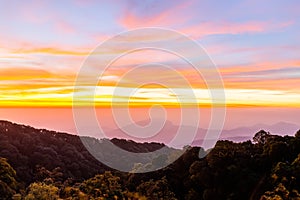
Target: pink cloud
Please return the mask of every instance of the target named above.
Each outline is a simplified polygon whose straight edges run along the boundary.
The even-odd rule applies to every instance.
[[[202,23],[185,28],[179,31],[196,38],[205,36],[209,35],[220,34],[234,34],[253,33],[257,33],[264,32],[272,30],[275,30],[289,26],[293,23],[291,22],[278,23],[266,22],[255,21],[251,21],[247,22],[238,23],[234,22],[223,22],[219,23],[213,22],[208,22]]]
[[[283,22],[261,21],[253,21],[239,22],[223,21],[213,22],[215,21],[203,22],[191,25],[185,25],[194,18],[193,12],[189,11],[189,13],[184,12],[188,8],[190,9],[194,3],[193,1],[189,1],[177,5],[167,10],[164,10],[154,15],[148,16],[141,14],[137,14],[129,9],[120,17],[119,22],[124,28],[131,29],[141,27],[159,27],[174,28],[183,33],[196,38],[202,37],[207,35],[222,34],[235,34],[254,33],[258,33],[281,29],[289,26],[294,23],[291,21]],[[185,13],[185,15],[180,14]]]
[[[34,1],[29,1],[24,4],[23,6],[19,7],[20,8],[18,17],[22,16],[25,21],[35,24],[40,24],[44,23],[49,20],[53,18],[54,18],[55,15],[53,13],[45,12],[45,8],[48,8],[49,6],[48,2],[46,1],[42,1],[32,0]]]
[[[55,28],[59,31],[63,33],[68,34],[75,33],[76,31],[75,27],[63,20],[58,20],[56,24],[55,23]]]
[[[40,42],[33,42],[29,40],[19,38],[12,35],[9,35],[5,33],[0,33],[0,47],[1,49],[0,53],[26,54],[45,53],[47,53],[48,50],[51,55],[51,51],[54,52],[61,54],[69,54],[71,55],[73,53],[79,55],[87,55],[94,47],[95,49],[95,42],[91,42],[91,44],[79,45],[63,44],[58,41],[54,43],[52,42],[38,43]],[[68,27],[68,25],[64,26],[66,27],[61,27],[61,31],[65,31],[65,32],[69,31],[71,32],[72,31],[72,27]]]
[[[178,16],[178,13],[188,7],[194,2],[192,1],[187,1],[185,2],[180,4],[174,7],[157,14],[158,15],[145,17],[143,16],[138,16],[132,12],[128,10],[126,11],[124,15],[122,15],[119,21],[122,26],[128,29],[131,29],[139,27],[154,27],[165,26],[169,27],[173,25],[177,25],[182,24],[188,20],[189,19],[193,17],[192,15]]]

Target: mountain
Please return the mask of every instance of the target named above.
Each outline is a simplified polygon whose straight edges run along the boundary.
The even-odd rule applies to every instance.
[[[28,126],[16,124],[6,121],[0,121],[0,157],[5,157],[18,172],[20,179],[27,183],[32,182],[35,178],[35,174],[39,165],[51,170],[58,167],[63,170],[65,177],[70,177],[76,179],[85,179],[109,169],[105,164],[117,164],[125,171],[129,171],[134,168],[134,163],[140,163],[143,165],[149,164],[161,154],[168,155],[163,161],[168,160],[168,156],[180,154],[180,150],[166,146],[163,143],[167,144],[177,131],[179,127],[167,120],[164,127],[157,136],[150,138],[151,142],[146,140],[137,142],[132,140],[124,139],[97,139],[89,137],[80,137],[75,135],[42,129],[38,129]],[[251,139],[255,133],[261,129],[275,133],[286,134],[293,135],[298,129],[298,125],[281,122],[273,125],[266,125],[262,124],[249,127],[242,127],[230,130],[223,130],[219,139],[239,142]],[[207,130],[198,128],[196,137],[191,146],[200,146],[203,142],[203,138]],[[124,150],[135,153],[140,153],[155,152],[146,156],[143,154],[130,154],[116,153],[112,147],[112,143]],[[120,129],[110,132],[117,137],[124,136],[124,133]],[[183,126],[184,133],[188,133],[195,128],[188,126]],[[186,145],[184,136],[179,140],[183,142],[175,146],[181,148]],[[102,163],[97,160],[109,158],[111,162]],[[145,125],[147,121],[140,121],[139,125]],[[164,150],[159,154],[155,151],[160,149]],[[82,142],[87,142],[89,145],[84,146]],[[87,150],[86,146],[93,149],[91,149]],[[94,150],[93,156],[90,153]]]
[[[254,126],[253,129],[256,129],[256,131],[263,129],[272,133],[277,134],[281,134],[283,133],[289,135],[294,135],[300,128],[300,126],[295,124],[284,122],[278,122],[278,123],[271,125],[265,125],[263,124]]]
[[[185,147],[185,151],[170,148],[161,143],[137,143],[133,141],[121,139],[99,139],[88,137],[83,137],[20,125],[5,121],[0,121],[0,199],[19,199],[25,197],[29,199],[76,199],[95,199],[99,198],[114,199],[140,199],[135,196],[144,196],[148,199],[201,199],[205,200],[216,199],[273,199],[277,198],[286,199],[300,199],[300,137],[299,133],[294,136],[285,136],[271,135],[263,131],[254,144],[250,141],[238,143],[226,140],[221,140],[216,143],[215,147],[205,152],[201,147]],[[116,162],[126,169],[133,169],[128,173],[123,173],[105,166],[92,156],[83,144],[88,141],[88,148],[94,147],[96,156],[103,156],[111,162]],[[112,143],[134,154],[127,156],[117,154],[110,148]],[[178,159],[166,167],[162,168],[155,168],[175,156],[180,155]],[[149,155],[144,153],[155,152],[159,149],[164,149],[164,154],[160,155],[154,153]],[[172,131],[175,125],[168,123],[166,128]],[[135,153],[142,153],[141,162],[137,163],[138,157]],[[286,124],[280,123],[273,127],[279,128]],[[149,169],[155,169],[148,173],[139,173]],[[49,191],[54,194],[55,198],[49,198]],[[187,126],[185,130],[192,128]]]
[[[252,126],[244,127],[239,127],[232,129],[225,129],[221,131],[219,138],[215,139],[210,139],[212,144],[218,139],[223,140],[228,140],[236,142],[240,142],[244,141],[251,140],[254,134],[261,130],[264,130],[271,133],[281,135],[294,135],[300,128],[300,126],[295,124],[284,122],[279,122],[271,125],[263,124],[257,124]],[[135,124],[128,125],[120,129],[113,130],[108,134],[118,137],[126,138],[144,142],[145,141],[159,141],[168,144],[173,138],[177,132],[180,127],[167,120],[161,130],[157,132],[157,135],[146,138],[147,135],[151,135],[151,129],[149,129],[145,132],[138,132],[139,136],[144,139],[132,137],[126,134],[123,130],[135,130]],[[197,133],[191,145],[197,146],[201,146],[207,133],[207,129],[197,128]],[[173,147],[180,148],[186,145],[190,145],[190,141],[189,141],[183,136],[179,144],[174,144]],[[190,133],[194,131],[196,127],[188,126],[181,126],[185,133]],[[142,121],[138,121],[136,124],[143,126],[147,125],[149,122],[149,120],[144,120]],[[159,128],[154,126],[153,130],[157,130]]]
[[[36,129],[32,127],[13,123],[6,121],[0,121],[0,157],[7,158],[9,162],[17,172],[20,179],[26,183],[32,182],[37,178],[36,174],[41,166],[49,170],[60,169],[64,175],[64,178],[70,178],[82,180],[89,178],[99,173],[112,169],[97,160],[87,149],[83,144],[86,141],[89,146],[93,145],[97,151],[95,156],[100,156],[118,164],[122,165],[123,169],[130,170],[134,167],[132,163],[137,163],[145,164],[150,163],[157,155],[154,153],[148,156],[139,157],[134,154],[130,154],[126,157],[121,154],[116,154],[112,148],[112,143],[121,148],[130,152],[138,153],[155,152],[155,150],[165,148],[165,154],[178,151],[159,143],[135,143],[137,142],[121,139],[97,139],[89,137],[81,137],[74,135],[41,129]]]
[[[265,130],[266,131],[274,134],[285,135],[294,135],[300,128],[300,126],[295,124],[284,122],[279,122],[271,125],[261,124],[257,124],[252,126],[246,127],[240,127],[233,129],[227,130],[223,130],[221,136],[222,139],[227,139],[231,137],[247,137],[250,139],[253,135],[255,133],[261,130]]]

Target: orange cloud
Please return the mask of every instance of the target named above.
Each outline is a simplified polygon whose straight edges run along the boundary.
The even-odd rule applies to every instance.
[[[244,72],[262,71],[264,70],[279,69],[285,67],[300,67],[300,60],[287,60],[289,61],[274,62],[268,61],[270,62],[260,62],[247,65],[239,65],[226,67],[224,66],[219,66],[219,68],[222,74],[224,75],[228,75],[233,74],[239,72],[241,73]]]
[[[39,69],[21,68],[8,68],[4,69],[0,69],[0,79],[1,81],[8,80],[20,80],[36,78],[48,78],[53,77],[53,74],[50,73],[45,70]]]
[[[31,54],[47,54],[60,55],[64,55],[81,56],[86,56],[90,54],[90,52],[88,51],[85,52],[81,51],[82,52],[78,51],[64,50],[58,48],[54,48],[48,47],[50,48],[39,48],[27,49],[19,50],[12,53]]]
[[[223,79],[225,87],[226,88],[231,88],[250,89],[261,89],[276,90],[281,89],[279,90],[292,91],[294,90],[300,93],[300,90],[296,87],[294,86],[300,85],[300,80],[298,79],[284,79],[264,80],[263,79],[257,80],[245,80],[245,78],[234,78],[230,79]],[[300,98],[299,101],[300,103]]]

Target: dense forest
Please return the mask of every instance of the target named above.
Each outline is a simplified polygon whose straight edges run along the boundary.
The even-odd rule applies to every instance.
[[[300,200],[300,130],[294,136],[282,136],[274,135],[262,130],[255,134],[252,141],[247,141],[240,143],[236,143],[229,141],[218,141],[214,148],[208,151],[206,157],[199,156],[199,152],[205,153],[201,147],[185,147],[186,152],[175,162],[163,169],[147,173],[126,173],[113,170],[96,160],[86,149],[78,136],[20,125],[5,121],[0,121],[0,199],[132,199],[173,199],[208,200],[229,199],[233,200],[254,199],[268,200],[275,199],[283,199]],[[112,138],[111,142],[126,150],[133,152],[150,152],[166,146],[158,143],[138,143],[131,141]],[[165,156],[151,157],[145,157],[141,164],[130,166],[134,172],[142,167],[154,167],[158,161],[163,162],[175,154],[179,153],[183,150],[168,148]],[[90,138],[104,147],[108,139],[99,140]],[[121,159],[110,155],[109,151],[102,152],[115,159]],[[121,158],[128,159],[134,162],[134,158]],[[122,162],[126,165],[126,161],[120,160]]]

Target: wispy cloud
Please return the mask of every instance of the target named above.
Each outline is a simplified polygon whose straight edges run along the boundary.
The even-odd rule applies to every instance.
[[[86,56],[90,54],[90,52],[88,51],[82,51],[66,50],[61,49],[57,48],[46,47],[42,48],[38,48],[28,49],[24,49],[12,52],[16,54],[42,54],[59,55],[64,55],[81,56]]]
[[[191,6],[193,5],[194,1],[184,1],[172,6],[168,6],[159,12],[154,14],[154,15],[150,13],[150,14],[145,16],[145,11],[148,12],[145,8],[144,13],[138,12],[134,12],[133,7],[135,7],[134,3],[130,5],[126,10],[123,15],[121,15],[119,20],[121,25],[127,29],[131,29],[141,27],[166,27],[182,25],[186,22],[191,18],[192,18],[192,15],[181,15],[182,11],[186,10],[187,9]]]
[[[270,31],[279,30],[283,28],[287,27],[293,24],[292,22],[274,23],[266,21],[254,21],[238,22],[234,22],[225,21],[221,22],[207,22],[196,24],[181,30],[184,33],[193,37],[197,38],[211,35],[226,34],[241,34],[262,33]]]
[[[49,106],[56,105],[72,106],[72,88],[76,79],[76,74],[90,53],[99,43],[121,31],[125,31],[140,27],[159,27],[176,30],[191,37],[204,46],[213,60],[217,65],[224,81],[226,94],[229,98],[228,105],[296,105],[299,100],[300,71],[299,50],[299,15],[296,11],[299,5],[293,2],[276,3],[253,1],[229,2],[203,1],[119,1],[115,0],[111,2],[83,1],[71,2],[45,1],[28,1],[24,2],[8,1],[4,3],[0,16],[1,20],[0,25],[0,105],[40,105]],[[105,88],[106,93],[100,93],[97,97],[97,103],[109,102],[113,94],[109,92],[122,80],[119,87],[130,88],[136,87],[143,81],[167,83],[174,89],[182,89],[186,88],[178,80],[179,75],[185,77],[199,96],[199,101],[207,104],[207,87],[204,80],[192,68],[175,56],[164,52],[146,50],[142,53],[138,52],[127,55],[113,63],[105,73],[97,87]],[[164,87],[155,84],[144,85],[144,91],[133,96],[132,100],[137,103],[149,103],[153,102],[174,103],[177,97],[160,90]],[[153,41],[157,39],[173,41],[169,35],[157,35],[145,34],[127,38],[121,45],[106,49],[102,49],[98,53],[105,59],[123,52],[130,43],[144,41]],[[154,62],[170,66],[179,74],[158,70],[151,66],[140,71],[138,76],[122,76],[136,66]],[[96,59],[87,73],[82,86],[90,87],[88,79],[99,72],[98,64]],[[124,101],[128,96],[115,95],[119,101]]]

